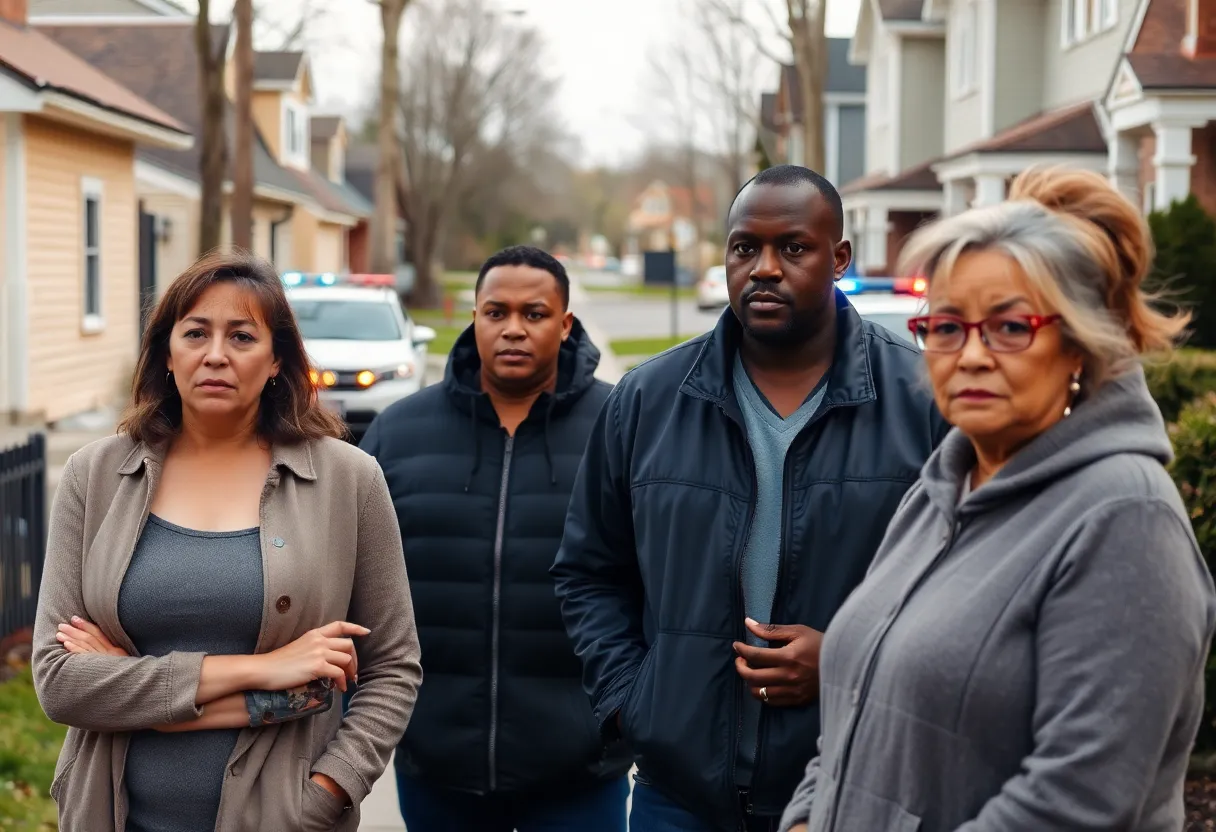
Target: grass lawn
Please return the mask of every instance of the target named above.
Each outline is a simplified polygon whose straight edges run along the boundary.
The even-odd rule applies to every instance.
[[[51,832],[57,829],[57,810],[48,793],[57,757],[67,729],[48,720],[38,704],[29,669],[0,686],[0,830],[7,832]]]
[[[446,355],[450,353],[451,349],[459,335],[465,330],[471,321],[470,312],[457,310],[452,317],[452,324],[448,324],[446,317],[442,310],[416,309],[411,309],[410,316],[417,324],[430,327],[436,331],[436,338],[429,345],[428,350],[431,355]]]
[[[584,284],[583,288],[590,293],[603,293],[624,294],[655,299],[671,299],[671,287],[647,285],[639,283],[629,283],[617,286]],[[681,286],[676,289],[677,297],[681,299],[694,299],[696,295],[695,287]]]
[[[634,338],[611,340],[610,347],[617,356],[628,357],[644,356],[648,357],[664,351],[697,336],[695,333],[674,338],[668,336],[645,338]]]

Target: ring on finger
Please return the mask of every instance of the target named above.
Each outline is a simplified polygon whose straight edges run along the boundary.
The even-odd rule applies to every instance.
[[[767,692],[767,687],[765,686],[760,688],[759,693],[761,700],[765,702],[769,702],[769,698]]]

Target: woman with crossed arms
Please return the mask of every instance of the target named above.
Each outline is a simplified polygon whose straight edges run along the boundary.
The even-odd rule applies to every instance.
[[[345,427],[319,406],[299,332],[279,278],[268,263],[252,256],[213,254],[196,263],[169,286],[144,335],[131,403],[115,436],[91,444],[69,459],[55,500],[34,636],[34,677],[40,701],[49,718],[70,726],[52,786],[63,830],[151,832],[356,830],[360,806],[406,728],[421,678],[419,652],[398,526],[383,477],[375,460],[340,439]],[[333,698],[357,678],[359,683],[345,715]]]

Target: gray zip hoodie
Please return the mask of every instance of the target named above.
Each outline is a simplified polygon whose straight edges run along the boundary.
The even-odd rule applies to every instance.
[[[975,459],[970,442],[956,430],[946,436],[892,521],[867,578],[842,607],[826,632],[821,657],[822,754],[812,762],[783,819],[782,830],[807,822],[811,832],[946,832],[1042,832],[1092,830],[1177,831],[1183,824],[1182,780],[1203,709],[1203,673],[1216,614],[1216,594],[1176,489],[1163,466],[1172,453],[1161,417],[1138,368],[1106,384],[1065,419],[1029,443],[995,477],[960,501],[962,484]]]

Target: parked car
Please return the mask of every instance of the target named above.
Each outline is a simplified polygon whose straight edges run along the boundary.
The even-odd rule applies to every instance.
[[[322,403],[346,421],[356,442],[360,439],[373,419],[389,405],[418,391],[425,384],[428,344],[436,337],[433,329],[415,324],[409,317],[396,292],[390,287],[352,286],[338,284],[288,288],[288,294],[312,365],[312,377]]]
[[[707,269],[701,281],[697,283],[696,292],[698,308],[704,311],[720,309],[729,303],[725,265],[717,265]]]

